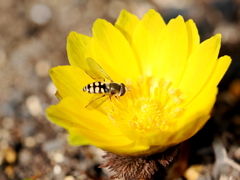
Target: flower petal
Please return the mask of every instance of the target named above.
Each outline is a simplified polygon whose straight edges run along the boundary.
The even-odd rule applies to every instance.
[[[86,93],[82,90],[84,86],[85,86],[93,81],[86,73],[79,68],[74,66],[60,66],[50,69],[49,73],[58,91],[62,98],[64,98],[68,96],[79,97],[84,101],[84,99],[86,104],[89,99],[90,99],[90,95]],[[85,104],[84,108],[87,105]],[[86,98],[89,97],[88,99]]]
[[[187,33],[186,26],[182,17],[178,16],[177,18],[170,21],[165,29],[161,32],[159,38],[158,36],[156,47],[154,53],[154,61],[150,63],[152,63],[152,67],[153,75],[170,81],[174,83],[173,87],[178,85],[186,66],[187,61],[188,45],[188,38]]]
[[[91,51],[90,53],[91,47],[91,37],[85,35],[79,34],[75,32],[71,32],[68,37],[67,42],[67,51],[69,62],[72,66],[76,66],[80,68],[84,68],[85,62],[86,64],[86,59],[87,57],[91,57]]]
[[[222,56],[224,57],[221,57],[217,60],[213,69],[209,77],[204,86],[204,88],[212,88],[216,87],[226,72],[231,62],[231,57],[227,56]]]
[[[85,129],[81,128],[72,128],[70,129],[69,130],[69,136],[68,140],[71,145],[83,145],[83,143],[88,143],[102,149],[106,151],[112,152],[117,154],[126,155],[134,154],[135,152],[147,150],[148,146],[139,146],[135,145],[135,143],[128,139],[124,136],[111,135],[106,133],[99,133]],[[82,136],[87,138],[87,140],[82,140]]]
[[[115,27],[118,28],[128,41],[130,45],[132,42],[132,38],[135,28],[140,21],[137,16],[134,15],[125,10],[122,10],[115,24]]]
[[[138,76],[140,72],[139,67],[136,60],[131,48],[129,44],[123,35],[118,29],[108,22],[101,19],[99,19],[94,22],[93,29],[92,46],[93,58],[101,65],[104,70],[108,70],[108,74],[116,81],[122,82],[126,79],[130,77],[134,77]]]
[[[210,75],[215,65],[219,51],[220,47],[220,42],[221,38],[220,34],[218,34],[200,44],[197,48],[190,56],[186,67],[180,84],[179,87],[183,92],[187,92],[187,99],[189,100],[193,98],[196,95],[206,82]]]
[[[122,133],[127,137],[133,141],[138,145],[147,146],[147,145],[152,146],[159,146],[164,150],[169,147],[178,144],[194,135],[198,130],[202,128],[202,127],[210,117],[210,112],[214,104],[216,97],[217,91],[217,87],[212,89],[206,89],[193,100],[190,104],[185,107],[185,111],[181,116],[171,120],[171,125],[169,129],[165,131],[161,130],[149,132],[143,132],[133,128],[126,122],[118,122],[119,127]]]
[[[169,139],[176,144],[177,144],[191,137],[201,129],[210,117],[210,113],[213,106],[215,102],[217,93],[217,88],[212,88],[214,89],[207,89],[203,92],[189,104],[186,108],[186,112],[181,118],[177,120],[176,124],[174,124],[174,131],[171,132],[171,136]],[[174,133],[174,132],[178,132],[179,133]]]
[[[86,108],[85,110],[85,105],[84,101],[81,100],[83,99],[72,97],[68,97],[63,99],[62,99],[59,104],[50,106],[47,110],[47,116],[50,120],[58,125],[67,129],[72,128],[85,128],[89,130],[90,131],[95,131],[103,133],[109,132],[111,135],[111,133],[119,135],[120,132],[113,126],[114,130],[112,131],[111,131],[107,128],[112,126],[108,123],[107,122],[105,115],[96,110],[92,110],[91,113]],[[97,117],[102,120],[100,121],[99,121],[91,117]]]
[[[160,33],[166,26],[166,25],[160,14],[153,10],[149,10],[145,15],[141,21],[137,26],[135,29],[133,36],[133,47],[136,56],[141,65],[142,69],[141,70],[141,74],[145,74],[150,75],[152,74],[152,69],[151,62],[154,61],[158,61],[155,56],[156,46],[156,40],[158,37]]]
[[[198,32],[198,30],[195,23],[194,24],[193,20],[188,20],[186,23],[187,32],[188,36],[188,56],[196,49],[200,42],[200,38]]]
[[[147,148],[143,146],[135,146],[135,143],[134,143],[126,137],[122,135],[117,126],[116,126],[107,119],[105,115],[96,110],[88,111],[84,108],[83,100],[71,97],[66,97],[68,98],[63,99],[59,104],[50,106],[46,111],[48,119],[60,126],[67,129],[69,133],[69,140],[70,144],[75,145],[84,145],[91,144],[96,146],[105,150],[109,150],[112,152],[117,152],[123,154],[130,151],[138,151]],[[91,118],[93,117],[97,117],[99,119]]]

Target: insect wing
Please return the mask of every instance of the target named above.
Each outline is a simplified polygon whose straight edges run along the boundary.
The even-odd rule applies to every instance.
[[[89,103],[85,108],[89,109],[90,110],[96,109],[97,108],[103,104],[108,98],[109,100],[109,96],[105,94],[94,94]]]
[[[110,77],[102,68],[96,61],[89,57],[86,60],[88,64],[89,68],[89,70],[85,71],[90,77],[96,81],[105,81],[103,80],[107,79],[111,81],[113,80]]]

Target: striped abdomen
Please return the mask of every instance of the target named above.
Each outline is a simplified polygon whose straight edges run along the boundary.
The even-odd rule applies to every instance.
[[[110,92],[109,91],[109,87],[108,89],[109,83],[103,82],[93,82],[95,83],[91,83],[84,87],[83,90],[85,92],[91,93],[91,94],[93,93],[98,94],[102,94]]]

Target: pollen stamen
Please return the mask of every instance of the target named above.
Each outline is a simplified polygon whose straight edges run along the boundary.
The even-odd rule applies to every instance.
[[[118,121],[124,121],[128,123],[132,128],[137,129],[142,132],[150,132],[160,130],[167,131],[176,120],[177,117],[181,116],[184,111],[184,109],[181,105],[184,101],[183,95],[180,90],[176,88],[172,88],[172,83],[168,81],[162,79],[158,80],[152,77],[145,77],[141,76],[137,82],[132,81],[128,79],[126,85],[126,86],[130,87],[130,92],[126,93],[119,101],[113,101],[113,107],[108,111],[108,115],[111,120],[117,125]]]

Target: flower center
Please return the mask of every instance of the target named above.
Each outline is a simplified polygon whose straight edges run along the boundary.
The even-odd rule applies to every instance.
[[[172,83],[168,81],[162,79],[158,80],[152,77],[141,77],[136,81],[132,80],[128,80],[126,84],[127,87],[130,87],[130,92],[128,92],[122,97],[118,100],[113,98],[112,108],[109,108],[108,113],[108,117],[117,125],[119,121],[126,122],[129,126],[142,132],[148,132],[160,130],[165,131],[169,130],[172,124],[176,122],[178,117],[181,116],[184,111],[183,105],[184,99],[183,93],[178,89],[171,88]]]

